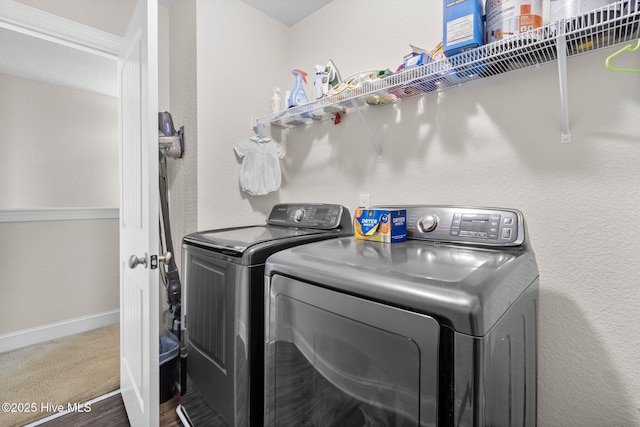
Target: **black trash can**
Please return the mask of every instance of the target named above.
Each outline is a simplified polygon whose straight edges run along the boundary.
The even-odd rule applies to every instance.
[[[179,343],[174,337],[166,335],[161,335],[159,343],[159,354],[160,376],[160,403],[163,403],[174,396],[176,388],[176,384],[178,380],[178,367]]]

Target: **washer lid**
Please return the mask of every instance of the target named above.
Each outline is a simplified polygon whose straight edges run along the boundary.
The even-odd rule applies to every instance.
[[[311,235],[323,233],[323,230],[295,228],[289,227],[268,226],[252,226],[197,232],[184,237],[184,242],[220,252],[224,252],[231,255],[240,256],[250,247],[267,242],[271,242],[294,237]]]
[[[308,244],[283,251],[271,256],[267,263],[265,273],[269,277],[280,274],[328,288],[436,317],[452,325],[457,331],[478,336],[484,336],[511,305],[539,276],[533,253],[526,244],[516,248],[488,249],[413,240],[389,244],[365,241],[347,237]]]

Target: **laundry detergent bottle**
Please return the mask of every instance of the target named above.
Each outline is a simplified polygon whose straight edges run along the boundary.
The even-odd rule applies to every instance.
[[[306,79],[307,73],[303,71],[295,68],[292,72],[296,79],[295,85],[288,99],[288,107],[294,107],[308,102],[308,99],[304,90],[303,81],[305,85],[307,83]]]

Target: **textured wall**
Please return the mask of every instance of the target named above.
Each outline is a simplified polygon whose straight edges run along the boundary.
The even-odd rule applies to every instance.
[[[169,30],[171,34],[169,48],[170,54],[170,89],[171,111],[175,127],[185,126],[185,152],[182,159],[168,159],[171,223],[176,261],[181,266],[181,240],[184,235],[197,230],[197,175],[198,131],[196,62],[197,54],[196,31],[196,0],[181,0],[174,3],[170,10],[170,21]],[[204,121],[210,123],[210,119]]]
[[[240,163],[233,150],[234,146],[254,134],[251,128],[250,117],[269,114],[273,86],[280,86],[283,97],[285,88],[292,83],[289,49],[288,28],[239,0],[214,1],[197,1],[197,75],[198,147],[197,170],[198,194],[198,228],[202,229],[250,223],[264,223],[265,215],[280,195],[274,193],[261,198],[247,198],[240,190],[238,178]]]
[[[312,201],[341,203],[353,208],[360,193],[371,193],[371,203],[434,203],[511,207],[523,210],[541,271],[539,374],[539,426],[635,426],[640,424],[640,327],[640,240],[640,191],[638,167],[640,163],[640,81],[637,75],[607,72],[603,60],[617,49],[612,48],[568,60],[570,116],[574,142],[560,145],[560,107],[557,68],[550,64],[366,111],[367,122],[382,145],[384,160],[378,163],[358,115],[348,113],[337,127],[329,122],[287,131],[274,128],[270,132],[289,150],[283,164],[283,186],[279,192],[260,197],[248,197],[239,192],[238,177],[240,165],[231,148],[249,135],[248,117],[268,114],[272,87],[293,88],[293,67],[311,72],[314,65],[333,59],[345,77],[360,71],[398,66],[412,43],[429,50],[441,40],[441,3],[411,0],[401,2],[342,0],[332,3],[290,29],[258,13],[237,0],[214,5],[207,1],[198,1],[198,224],[200,228],[259,223],[275,202]],[[640,69],[640,55],[623,58]]]

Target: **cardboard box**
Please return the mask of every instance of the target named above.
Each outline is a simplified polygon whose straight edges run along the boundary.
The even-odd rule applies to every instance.
[[[354,232],[356,238],[366,240],[385,243],[392,243],[406,241],[406,210],[389,210],[365,209],[357,208],[354,217]]]
[[[484,40],[483,0],[444,0],[443,5],[443,47],[444,53],[447,57],[481,46]]]

